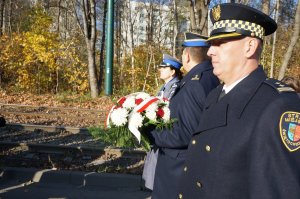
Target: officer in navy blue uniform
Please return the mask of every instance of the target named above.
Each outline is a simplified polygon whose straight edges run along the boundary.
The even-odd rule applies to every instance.
[[[256,9],[240,4],[221,4],[213,7],[210,16],[214,26],[209,39],[211,46],[207,54],[212,58],[213,72],[224,83],[212,91],[207,98],[202,116],[199,125],[192,138],[189,146],[177,198],[193,199],[300,199],[300,101],[293,89],[279,81],[267,78],[262,68],[259,64],[259,59],[262,49],[262,42],[264,35],[269,35],[276,31],[277,25],[273,19]]]
[[[205,99],[209,92],[219,84],[218,78],[214,76],[212,72],[212,65],[206,54],[209,46],[206,42],[206,38],[194,33],[186,33],[186,39],[183,44],[184,48],[182,56],[182,60],[183,68],[187,73],[181,81],[179,86],[170,101],[171,118],[177,119],[172,128],[173,129],[155,130],[150,133],[155,143],[159,148],[159,152],[157,165],[155,175],[153,192],[152,193],[152,199],[159,199],[176,198],[177,195],[174,191],[178,184],[178,179],[182,172],[183,165],[185,158],[185,153],[192,135],[198,125],[199,120],[202,112]]]
[[[163,59],[158,68],[160,75],[160,77],[165,83],[161,88],[157,95],[158,97],[162,97],[167,99],[170,100],[174,94],[182,78],[182,73],[180,69],[182,67],[182,63],[180,61],[173,57],[167,54],[163,54]],[[144,179],[145,183],[145,187],[150,190],[153,190],[154,179],[159,150],[156,146],[152,146],[151,150],[147,153],[144,164],[143,172],[142,177]]]

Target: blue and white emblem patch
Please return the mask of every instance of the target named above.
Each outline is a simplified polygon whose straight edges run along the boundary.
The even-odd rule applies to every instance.
[[[291,152],[295,151],[299,149],[300,149],[300,113],[298,112],[284,112],[281,117],[279,126],[280,130],[280,135],[283,142],[287,149]]]

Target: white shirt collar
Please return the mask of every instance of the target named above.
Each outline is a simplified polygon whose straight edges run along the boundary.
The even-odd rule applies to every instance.
[[[248,76],[248,75],[244,77],[243,77],[240,79],[234,82],[229,86],[225,86],[227,85],[225,84],[224,83],[223,90],[225,90],[225,94],[227,94],[229,92],[239,83],[245,78]]]

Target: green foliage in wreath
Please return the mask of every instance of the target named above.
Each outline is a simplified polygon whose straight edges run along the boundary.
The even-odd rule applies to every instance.
[[[129,149],[130,148],[138,148],[142,147],[144,150],[149,151],[151,147],[150,146],[150,142],[148,138],[143,132],[141,135],[141,143],[138,143],[138,142],[135,136],[131,133],[127,127],[114,127],[105,129],[100,127],[90,127],[89,130],[90,134],[95,138],[99,139],[105,143],[111,146],[116,147]]]

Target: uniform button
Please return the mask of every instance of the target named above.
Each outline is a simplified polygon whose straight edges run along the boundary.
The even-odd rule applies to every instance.
[[[192,140],[192,144],[195,145],[196,144],[196,140]]]
[[[187,171],[187,167],[185,165],[184,169],[185,173]]]
[[[205,148],[207,152],[210,152],[211,151],[211,147],[208,145],[207,144]]]
[[[252,31],[251,36],[254,37],[255,35],[254,31],[253,33]]]
[[[179,199],[182,199],[183,198],[182,194],[179,194]]]
[[[202,188],[202,184],[199,182],[196,183],[197,187]]]

